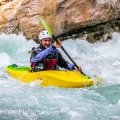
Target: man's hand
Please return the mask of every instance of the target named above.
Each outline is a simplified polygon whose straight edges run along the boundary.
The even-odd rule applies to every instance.
[[[62,41],[58,41],[58,43],[55,41],[53,45],[57,48],[61,48],[62,44]]]
[[[82,68],[80,67],[74,67],[75,70],[82,72]]]

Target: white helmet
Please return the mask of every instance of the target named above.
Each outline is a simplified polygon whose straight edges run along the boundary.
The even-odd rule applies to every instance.
[[[45,38],[51,38],[53,37],[49,34],[47,30],[44,30],[40,32],[39,35],[39,40],[41,40]]]

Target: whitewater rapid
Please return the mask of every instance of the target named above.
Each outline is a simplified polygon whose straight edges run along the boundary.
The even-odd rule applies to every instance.
[[[38,45],[32,40],[27,41],[22,34],[18,35],[10,35],[0,34],[0,99],[0,119],[3,120],[41,120],[39,119],[46,120],[55,120],[53,119],[60,120],[64,119],[67,120],[119,120],[120,118],[120,75],[120,33],[113,33],[113,38],[106,42],[98,42],[93,44],[81,39],[74,40],[70,39],[63,42],[64,47],[68,52],[77,64],[81,66],[83,70],[87,75],[92,76],[96,75],[101,77],[104,82],[101,86],[95,86],[88,88],[67,89],[59,88],[54,87],[42,88],[37,85],[33,83],[29,84],[25,84],[15,80],[15,79],[11,78],[5,70],[6,66],[11,64],[24,65],[30,65],[29,61],[30,55],[28,52],[33,47]],[[70,62],[66,55],[60,50],[64,57]],[[13,113],[9,113],[13,110]]]

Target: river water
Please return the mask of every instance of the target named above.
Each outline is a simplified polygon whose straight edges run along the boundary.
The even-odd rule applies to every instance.
[[[98,75],[102,80],[102,84],[97,85],[87,88],[69,88],[69,89],[53,87],[51,86],[46,88],[38,87],[37,83],[33,83],[25,84],[16,80],[9,76],[5,69],[6,66],[11,64],[24,65],[30,65],[29,60],[30,54],[27,52],[33,47],[38,45],[32,40],[27,41],[22,34],[18,35],[19,36],[14,35],[10,35],[0,34],[0,120],[120,120],[120,33],[113,33],[113,38],[106,42],[88,43],[87,41],[79,39],[74,40],[70,39],[63,42],[64,47],[76,62],[77,64],[81,66],[85,74],[91,76]],[[61,50],[60,50],[64,57],[69,61],[69,60]]]

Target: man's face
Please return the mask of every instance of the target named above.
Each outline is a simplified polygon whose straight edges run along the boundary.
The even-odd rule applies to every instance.
[[[45,48],[46,48],[50,47],[51,43],[51,39],[50,38],[46,38],[42,40],[41,39],[40,44]]]

